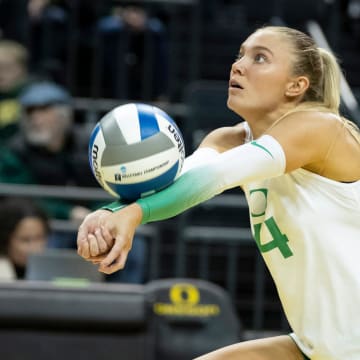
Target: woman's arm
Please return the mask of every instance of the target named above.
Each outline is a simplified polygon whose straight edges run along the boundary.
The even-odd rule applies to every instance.
[[[233,148],[218,155],[211,161],[206,164],[197,167],[189,171],[183,175],[172,185],[160,192],[138,200],[136,202],[142,209],[143,214],[142,219],[142,223],[144,223],[166,219],[175,216],[196,205],[207,200],[216,195],[228,189],[243,185],[250,182],[278,176],[284,173],[286,164],[285,156],[281,146],[272,136],[266,135],[255,141]]]
[[[200,203],[205,201],[227,189],[232,188],[251,181],[269,178],[283,174],[285,169],[285,157],[281,147],[277,141],[269,135],[265,135],[257,140],[234,148],[217,155],[214,160],[188,171],[169,187],[157,193],[138,200],[125,208],[110,215],[101,224],[102,236],[107,243],[115,239],[114,245],[108,254],[102,259],[99,269],[106,273],[111,273],[120,269],[124,266],[128,253],[131,248],[133,236],[138,225],[153,221],[171,218]]]
[[[118,200],[104,206],[99,210],[93,212],[84,220],[79,228],[77,237],[78,251],[79,255],[89,260],[95,259],[97,262],[99,254],[107,254],[113,245],[113,239],[103,226],[103,233],[107,234],[103,238],[100,229],[101,221],[110,216],[112,212],[116,212],[130,205],[127,201]],[[213,160],[219,153],[244,143],[244,139],[249,135],[244,126],[244,122],[231,127],[225,127],[217,129],[208,134],[201,143],[198,149],[192,154],[185,159],[182,174],[198,166],[203,165]],[[97,236],[93,236],[96,228]]]

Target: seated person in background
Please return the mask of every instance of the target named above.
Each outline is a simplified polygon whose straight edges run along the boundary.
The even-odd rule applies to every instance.
[[[86,128],[76,125],[73,121],[72,97],[65,89],[56,84],[47,82],[39,82],[27,87],[20,97],[20,102],[23,107],[23,115],[21,121],[21,131],[0,154],[0,183],[70,186],[86,186],[99,187],[88,163],[88,141],[91,133],[86,133]],[[84,203],[45,198],[41,200],[41,206],[51,218],[63,219],[81,222],[94,206],[99,206],[98,202],[88,202]],[[109,277],[109,281],[134,282],[143,282],[146,251],[144,239],[140,238],[129,261],[133,266],[129,268],[128,274],[116,274]],[[60,248],[76,248],[76,233],[55,232],[51,234],[49,241],[49,247]]]
[[[23,108],[21,123],[21,132],[10,142],[8,147],[0,156],[0,181],[4,183],[51,185],[97,186],[88,164],[87,151],[88,135],[83,133],[84,129],[78,129],[73,123],[73,117],[72,98],[66,90],[58,85],[48,82],[39,82],[28,86],[20,97],[20,102]],[[51,217],[61,219],[81,220],[89,211],[87,207],[58,199],[44,201],[45,209]]]
[[[8,198],[0,202],[0,280],[19,279],[23,279],[25,272],[27,260],[30,254],[42,252],[46,246],[49,233],[49,228],[48,219],[45,213],[32,200],[17,198]]]
[[[97,26],[97,30],[100,36],[103,50],[103,61],[101,69],[103,76],[103,97],[118,98],[122,97],[139,100],[164,100],[167,93],[168,69],[168,60],[167,49],[168,43],[166,29],[160,19],[151,16],[140,6],[117,6],[112,7],[110,15],[100,18]],[[150,84],[144,84],[144,79],[150,79]],[[121,68],[118,64],[123,64],[123,72],[119,73]],[[147,46],[149,41],[151,49]]]
[[[28,82],[28,70],[27,72],[28,54],[26,48],[22,45],[14,41],[6,40],[0,40],[0,145],[3,146],[18,130],[18,125],[21,111],[21,107],[18,101],[18,95],[24,88]]]

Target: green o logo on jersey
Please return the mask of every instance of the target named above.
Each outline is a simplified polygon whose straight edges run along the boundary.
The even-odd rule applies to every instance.
[[[286,235],[282,233],[275,220],[272,216],[265,220],[265,214],[267,205],[268,189],[264,188],[260,188],[258,189],[254,189],[250,191],[251,217],[255,220],[259,220],[259,217],[263,217],[262,221],[257,223],[254,221],[253,227],[255,240],[261,252],[264,253],[270,251],[277,248],[285,259],[293,255],[293,253],[290,248],[288,244],[289,241]],[[262,243],[261,234],[261,230],[264,223],[271,236],[272,236],[272,240],[266,243]]]

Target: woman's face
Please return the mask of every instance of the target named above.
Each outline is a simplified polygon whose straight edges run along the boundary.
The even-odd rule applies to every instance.
[[[283,35],[268,29],[263,29],[252,34],[241,46],[237,60],[232,65],[230,76],[228,96],[228,107],[245,118],[252,115],[256,112],[262,114],[276,111],[286,99],[285,93],[286,87],[290,80],[291,50],[290,45]]]
[[[25,267],[28,256],[33,253],[38,253],[43,251],[46,245],[47,237],[47,231],[45,226],[42,220],[38,218],[34,217],[27,217],[20,221],[12,235],[9,243],[9,247],[8,251],[10,259],[15,265],[21,267]]]

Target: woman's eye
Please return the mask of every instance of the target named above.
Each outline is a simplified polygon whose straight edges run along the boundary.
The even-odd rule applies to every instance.
[[[243,56],[243,54],[238,54],[235,60],[235,61],[239,61]]]
[[[255,62],[260,63],[262,63],[266,61],[267,59],[265,55],[263,54],[256,54],[254,58]]]

